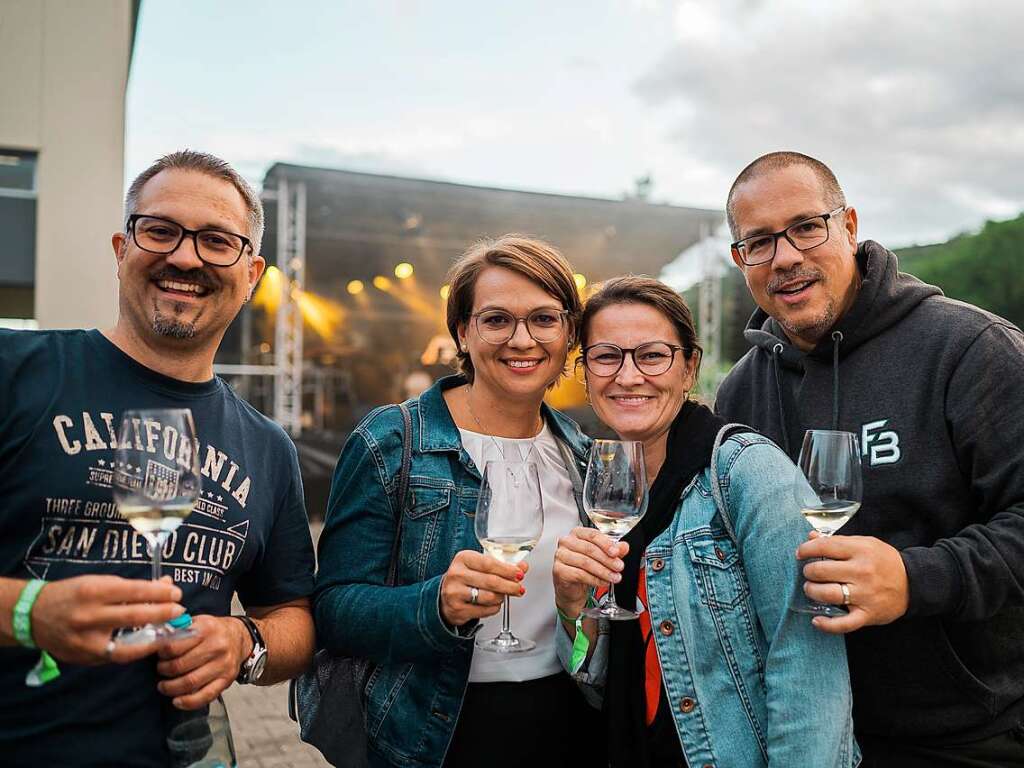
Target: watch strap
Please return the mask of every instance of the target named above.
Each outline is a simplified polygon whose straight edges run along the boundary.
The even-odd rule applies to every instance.
[[[249,617],[245,615],[233,615],[232,618],[238,619],[246,628],[253,642],[253,648],[251,653],[243,662],[239,670],[237,681],[244,684],[252,682],[251,674],[256,661],[259,657],[266,654],[266,646],[258,627],[254,621]]]

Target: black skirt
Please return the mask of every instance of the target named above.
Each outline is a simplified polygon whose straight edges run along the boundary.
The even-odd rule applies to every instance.
[[[576,685],[566,673],[559,674],[527,682],[470,683],[468,687],[454,735],[444,763],[445,768],[521,768],[525,766],[580,767],[597,768],[608,765],[601,712],[587,705]]]

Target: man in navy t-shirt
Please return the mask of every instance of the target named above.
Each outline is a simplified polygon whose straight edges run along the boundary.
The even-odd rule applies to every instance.
[[[119,315],[115,327],[107,331],[0,332],[0,760],[5,766],[74,765],[161,766],[167,764],[166,733],[178,710],[201,709],[233,682],[268,684],[291,678],[308,667],[315,642],[308,597],[312,589],[314,562],[295,447],[283,431],[236,396],[213,372],[213,359],[225,331],[249,297],[266,264],[258,254],[264,217],[258,197],[228,164],[209,155],[184,150],[162,158],[133,181],[126,200],[127,227],[112,238],[119,283]],[[191,408],[196,427],[203,492],[191,514],[162,547],[164,582],[149,582],[150,554],[145,541],[119,514],[111,493],[112,466],[121,416],[126,409]],[[137,646],[111,643],[112,630],[168,620],[187,610],[194,618],[195,638]],[[27,686],[26,677],[40,658],[41,648],[58,660],[61,675],[43,685]],[[166,452],[171,431],[144,425],[142,444]],[[231,600],[236,591],[248,616],[231,617]],[[44,580],[24,623],[26,598]]]

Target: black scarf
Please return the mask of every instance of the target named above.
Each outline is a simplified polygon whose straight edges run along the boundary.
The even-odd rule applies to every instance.
[[[709,464],[715,440],[719,431],[726,423],[705,406],[687,400],[669,429],[665,460],[650,490],[647,510],[640,522],[624,539],[630,546],[620,582],[615,585],[616,601],[623,608],[634,610],[643,555],[648,545],[673,522],[683,489]],[[612,621],[611,628],[608,669],[604,697],[604,707],[609,743],[610,766],[651,767],[651,749],[647,737],[645,689],[645,645],[638,621]]]

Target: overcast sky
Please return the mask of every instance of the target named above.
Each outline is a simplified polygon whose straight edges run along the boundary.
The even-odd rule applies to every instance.
[[[731,180],[746,163],[768,150],[793,149],[816,156],[832,167],[860,215],[861,235],[894,246],[935,241],[1024,210],[1024,4],[1018,0],[874,0],[811,2],[800,0],[519,0],[515,3],[384,0],[370,1],[143,0],[129,88],[126,173],[131,177],[161,153],[186,146],[218,153],[258,183],[273,162],[285,161],[486,185],[618,198],[643,174],[653,175],[653,200],[721,209]]]

